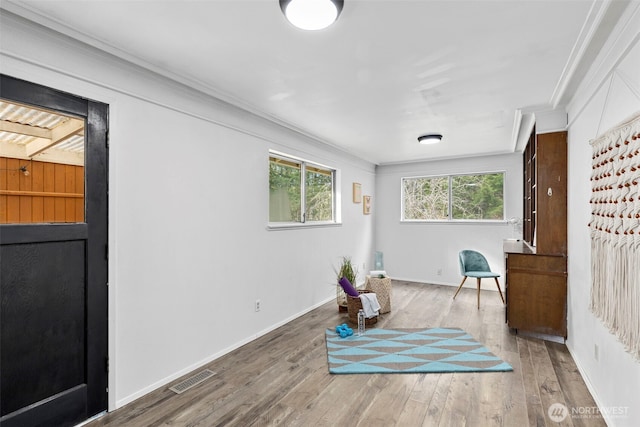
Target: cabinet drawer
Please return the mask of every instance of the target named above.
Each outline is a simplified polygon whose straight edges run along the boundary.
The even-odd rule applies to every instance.
[[[546,274],[553,273],[565,275],[566,273],[566,257],[560,256],[530,255],[518,254],[507,254],[507,272],[524,271],[534,274],[538,273],[538,272]]]

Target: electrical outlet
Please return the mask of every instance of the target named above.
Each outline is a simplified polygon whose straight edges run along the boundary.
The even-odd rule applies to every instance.
[[[366,270],[366,263],[364,262],[363,261],[362,266],[363,271]]]
[[[599,348],[597,344],[594,344],[594,357],[595,361],[598,361],[599,359]]]
[[[437,271],[437,275],[440,276],[442,275],[442,269],[438,269]]]
[[[255,311],[258,312],[260,311],[261,307],[261,302],[259,299],[255,301]]]

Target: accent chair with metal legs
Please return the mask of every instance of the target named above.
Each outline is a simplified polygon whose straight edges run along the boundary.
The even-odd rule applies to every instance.
[[[486,258],[479,252],[472,250],[464,250],[459,253],[459,262],[461,274],[464,276],[462,281],[453,297],[454,300],[468,277],[475,277],[477,280],[477,307],[480,308],[480,300],[481,278],[494,278],[503,304],[505,303],[505,301],[501,291],[498,279],[500,274],[492,272]]]

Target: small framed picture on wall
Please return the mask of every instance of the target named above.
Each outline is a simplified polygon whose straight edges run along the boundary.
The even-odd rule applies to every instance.
[[[361,190],[361,184],[359,183],[354,182],[353,185],[353,203],[361,203],[361,197],[362,199]]]
[[[370,214],[371,208],[371,196],[367,195],[363,196],[363,214],[367,215]]]

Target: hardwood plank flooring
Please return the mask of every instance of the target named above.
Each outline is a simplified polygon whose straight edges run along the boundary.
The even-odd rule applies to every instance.
[[[324,330],[347,321],[346,314],[338,313],[335,302],[331,302],[203,367],[217,372],[214,377],[179,395],[169,390],[170,384],[90,423],[89,427],[116,426],[146,427],[151,426],[435,426],[558,426],[593,427],[606,425],[602,418],[583,418],[567,416],[560,424],[550,419],[547,408],[554,403],[562,403],[568,408],[592,408],[596,406],[565,345],[512,333],[505,324],[505,310],[496,292],[482,291],[480,311],[476,307],[476,290],[464,288],[454,302],[455,287],[393,281],[392,312],[381,316],[376,327],[461,327],[495,354],[513,366],[514,372],[495,373],[332,375],[328,373]]]

